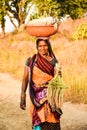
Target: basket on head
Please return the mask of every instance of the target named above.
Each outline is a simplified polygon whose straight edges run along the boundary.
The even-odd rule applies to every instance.
[[[42,25],[38,26],[30,25],[26,25],[26,30],[29,35],[39,37],[48,37],[55,34],[56,32],[57,34],[57,27],[56,29],[54,25],[46,25],[42,26],[44,25],[40,26]]]

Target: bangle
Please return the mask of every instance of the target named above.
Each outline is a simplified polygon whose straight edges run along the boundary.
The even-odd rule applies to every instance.
[[[21,98],[26,98],[26,94],[25,93],[21,93]]]

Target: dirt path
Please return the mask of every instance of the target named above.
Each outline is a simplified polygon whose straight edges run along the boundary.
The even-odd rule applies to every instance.
[[[27,106],[26,111],[21,110],[19,106],[20,98],[21,82],[18,81],[13,78],[8,74],[6,74],[0,73],[0,130],[31,130],[31,122],[29,116],[29,98],[27,95]],[[63,115],[61,119],[61,124],[62,130],[87,130],[87,105],[79,104],[81,105],[74,105],[68,102],[69,103],[64,103],[63,108]]]

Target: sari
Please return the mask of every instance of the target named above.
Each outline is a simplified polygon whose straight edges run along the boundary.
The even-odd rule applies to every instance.
[[[29,79],[29,93],[31,101],[30,104],[30,113],[32,120],[32,125],[33,127],[39,125],[41,128],[41,130],[60,130],[60,114],[56,112],[58,111],[53,111],[50,105],[48,100],[47,99],[47,86],[46,86],[51,79],[53,78],[54,74],[54,67],[56,63],[57,62],[55,58],[53,58],[50,62],[48,61],[38,53],[39,54],[35,54],[32,58],[30,58],[29,62],[26,63],[27,66],[29,66],[29,70],[30,74]]]

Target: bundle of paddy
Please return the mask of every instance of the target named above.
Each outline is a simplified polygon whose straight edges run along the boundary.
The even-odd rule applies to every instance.
[[[53,109],[58,110],[61,106],[63,102],[63,99],[64,91],[67,87],[64,82],[62,78],[63,77],[61,77],[57,74],[51,79],[53,80],[50,80],[47,86],[48,86],[47,91],[47,98],[52,108],[55,108]]]

